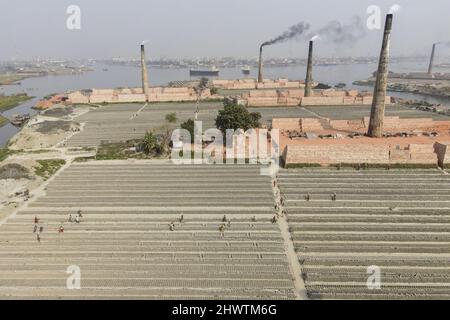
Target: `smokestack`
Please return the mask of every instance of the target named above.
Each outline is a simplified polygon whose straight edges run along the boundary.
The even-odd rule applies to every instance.
[[[148,74],[146,61],[145,52],[145,45],[143,44],[141,44],[141,65],[142,79],[142,83],[143,93],[145,94],[146,100],[147,101],[148,101],[149,87]]]
[[[313,80],[312,78],[313,58],[313,46],[314,42],[311,40],[309,43],[309,50],[307,67],[307,71],[305,83],[305,97],[310,97],[312,94],[312,84]]]
[[[258,82],[261,83],[263,82],[263,63],[262,59],[263,47],[265,46],[261,45],[260,50],[259,60],[258,77]]]
[[[384,120],[385,108],[388,74],[389,52],[393,18],[393,14],[387,14],[382,46],[379,63],[376,82],[374,92],[369,127],[368,132],[368,136],[373,137],[382,137]]]
[[[437,43],[433,44],[431,56],[430,61],[428,72],[428,74],[432,74],[434,62],[435,52],[436,48],[436,44]]]

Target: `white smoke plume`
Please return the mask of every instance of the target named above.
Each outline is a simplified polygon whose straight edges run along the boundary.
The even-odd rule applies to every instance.
[[[284,42],[295,38],[299,38],[303,36],[305,31],[309,30],[310,26],[309,24],[302,22],[299,23],[292,26],[286,31],[280,35],[273,39],[263,43],[262,47],[275,44],[278,43]]]
[[[355,16],[349,24],[343,24],[337,21],[332,21],[322,28],[310,34],[310,38],[317,36],[327,41],[332,42],[336,45],[352,45],[361,39],[366,35],[366,29],[360,17]]]
[[[391,14],[395,13],[399,11],[400,11],[401,7],[400,5],[396,4],[392,6],[389,12]]]

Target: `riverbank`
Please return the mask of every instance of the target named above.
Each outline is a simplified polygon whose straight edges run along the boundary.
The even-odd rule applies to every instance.
[[[0,86],[7,85],[18,85],[17,81],[18,82],[27,78],[26,76],[15,74],[1,74],[0,77]]]
[[[439,80],[397,79],[388,79],[388,91],[394,92],[407,93],[418,94],[433,97],[450,99],[450,81],[446,80]],[[366,80],[353,81],[353,85],[360,86],[366,86],[373,87],[375,84],[375,78],[370,78]]]
[[[31,97],[26,94],[18,94],[9,96],[1,95],[0,93],[0,112],[3,112],[15,108],[21,104],[29,100],[33,99],[33,97]],[[9,123],[9,120],[5,117],[1,115],[0,116],[0,127],[1,127]]]
[[[33,98],[33,97],[28,96],[25,92],[25,94],[18,94],[6,96],[7,95],[1,95],[0,93],[0,112],[6,111],[14,108],[20,105],[20,104]]]

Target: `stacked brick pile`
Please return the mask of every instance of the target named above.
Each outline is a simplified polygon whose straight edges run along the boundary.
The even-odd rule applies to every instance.
[[[93,89],[90,95],[85,95],[78,91],[69,94],[69,100],[73,103],[121,103],[144,102],[147,100],[143,92],[142,88],[126,88],[124,89]],[[149,88],[148,101],[151,102],[169,102],[196,101],[197,96],[193,88],[184,87],[180,88],[171,88],[155,87],[153,88]],[[210,89],[206,89],[200,98],[205,99],[211,97]]]
[[[213,80],[212,83],[215,88],[231,90],[248,89],[266,89],[289,88],[304,88],[304,81],[291,81],[287,79],[278,79],[276,80],[264,79],[262,83],[258,83],[256,79],[240,79],[236,80]]]

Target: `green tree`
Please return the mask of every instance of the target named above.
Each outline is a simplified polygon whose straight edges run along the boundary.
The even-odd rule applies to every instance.
[[[233,103],[228,103],[224,105],[224,109],[219,111],[219,113],[215,121],[216,127],[222,131],[225,135],[226,129],[242,129],[245,131],[251,128],[255,128],[260,127],[261,114],[257,112],[250,113],[244,106]]]
[[[186,130],[190,133],[191,139],[192,144],[194,141],[194,120],[190,119],[189,119],[181,124],[181,128]]]

